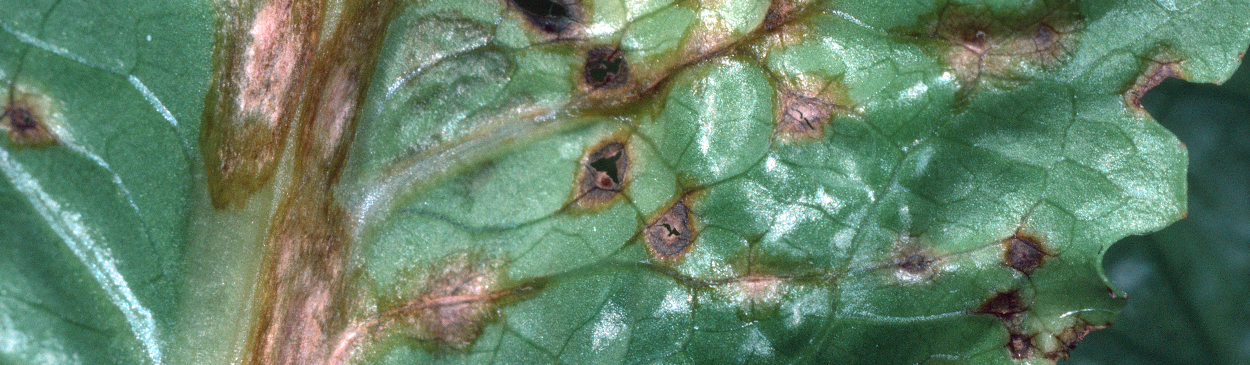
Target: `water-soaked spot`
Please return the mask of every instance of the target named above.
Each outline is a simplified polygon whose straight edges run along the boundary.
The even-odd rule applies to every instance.
[[[603,46],[591,49],[587,54],[584,69],[584,78],[587,85],[594,89],[613,88],[622,85],[629,79],[629,68],[623,53],[618,48]]]
[[[977,309],[976,313],[993,315],[1005,323],[1016,322],[1019,316],[1029,309],[1021,300],[1018,290],[1012,290],[1010,291],[997,293],[988,299]]]
[[[684,202],[679,200],[668,209],[651,220],[644,229],[644,236],[649,250],[655,258],[662,260],[670,260],[680,258],[689,250],[694,235],[690,211]]]
[[[1049,254],[1040,239],[1033,237],[1016,234],[1002,241],[1004,248],[1003,260],[1006,265],[1015,269],[1027,275],[1030,274],[1044,263]]]
[[[1140,101],[1141,97],[1168,78],[1174,77],[1183,79],[1185,75],[1182,69],[1182,60],[1168,52],[1161,52],[1147,61],[1144,67],[1144,71],[1137,77],[1124,93],[1124,102],[1129,109],[1141,114],[1145,113]]]
[[[717,287],[717,292],[738,306],[740,315],[746,320],[750,320],[767,318],[775,313],[782,300],[790,289],[788,279],[776,276],[761,274],[748,274]]]
[[[49,129],[45,124],[43,114],[25,103],[19,102],[10,102],[3,112],[2,119],[3,126],[7,129],[10,140],[14,145],[25,147],[39,147],[54,143],[55,139]]]
[[[1082,28],[1082,17],[1074,3],[1069,2],[1051,6],[1039,7],[1018,13],[1000,14],[982,7],[952,5],[945,7],[936,15],[927,15],[929,27],[920,34],[912,34],[919,40],[937,38],[945,43],[944,58],[966,89],[973,87],[987,77],[1005,81],[1011,81],[1033,69],[1054,67],[1063,61],[1075,45],[1075,33]]]
[[[583,158],[577,179],[578,183],[576,199],[579,205],[586,206],[594,206],[610,202],[623,191],[628,180],[629,164],[629,158],[626,143],[619,141],[608,141],[591,148]]]
[[[1070,351],[1076,348],[1083,339],[1087,335],[1091,332],[1105,328],[1107,326],[1098,326],[1090,324],[1086,322],[1082,322],[1072,327],[1067,328],[1062,332],[1055,335],[1056,340],[1064,346],[1048,352],[1044,356],[1050,360],[1068,359],[1070,355]]]
[[[561,0],[509,0],[517,9],[525,15],[531,26],[543,32],[550,34],[561,35],[567,32],[576,24],[579,4],[575,1]]]
[[[1009,340],[1006,345],[1012,357],[1016,359],[1022,359],[1030,357],[1035,347],[1033,343],[1033,336],[1019,333],[1010,333]]]

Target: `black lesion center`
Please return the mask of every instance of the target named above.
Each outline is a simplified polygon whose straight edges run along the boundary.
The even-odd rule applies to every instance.
[[[618,166],[618,161],[620,160],[623,150],[619,150],[615,153],[606,157],[600,158],[590,163],[590,167],[595,170],[603,173],[610,179],[613,186],[619,185],[621,181]]]
[[[553,0],[514,0],[514,3],[522,10],[530,14],[544,16],[569,18],[569,9],[563,4]]]
[[[622,84],[628,79],[628,66],[623,54],[619,49],[608,47],[600,47],[591,50],[588,54],[586,59],[584,75],[586,83],[594,88],[605,88],[614,87]]]
[[[682,232],[671,225],[667,223],[663,223],[662,226],[666,231],[667,229],[668,238],[679,237],[682,235]]]
[[[574,23],[573,11],[570,9],[570,5],[557,0],[511,0],[521,11],[525,13],[533,25],[545,32],[552,33],[561,33]]]

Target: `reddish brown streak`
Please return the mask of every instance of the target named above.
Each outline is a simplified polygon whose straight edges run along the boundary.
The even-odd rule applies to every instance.
[[[349,326],[339,313],[345,313],[344,279],[347,275],[345,265],[351,242],[346,233],[348,218],[333,197],[333,188],[344,163],[355,126],[355,114],[367,88],[384,31],[390,19],[393,1],[346,1],[337,27],[312,57],[311,79],[300,98],[299,119],[293,121],[295,152],[292,180],[277,208],[266,244],[269,250],[261,283],[262,289],[255,327],[249,341],[245,362],[251,364],[322,364],[345,360],[335,356],[332,339],[347,331]]]

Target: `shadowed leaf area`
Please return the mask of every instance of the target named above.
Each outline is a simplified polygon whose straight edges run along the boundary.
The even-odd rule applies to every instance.
[[[877,1],[754,0],[732,1],[468,0],[0,1],[0,129],[0,364],[82,364],[807,363],[867,364],[1242,363],[1250,357],[1245,317],[1247,276],[1247,72],[1232,76],[1250,39],[1250,6],[1230,2],[925,1],[885,6]]]

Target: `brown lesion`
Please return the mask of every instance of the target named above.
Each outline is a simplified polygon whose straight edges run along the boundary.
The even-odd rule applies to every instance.
[[[1012,358],[1019,359],[1030,358],[1037,347],[1034,341],[1035,334],[1027,332],[1023,324],[1024,319],[1030,309],[1029,304],[1022,297],[1018,289],[995,293],[984,301],[973,313],[991,315],[999,320],[1008,333],[1008,339],[1004,345]]]
[[[1141,99],[1145,94],[1168,78],[1186,78],[1183,68],[1183,60],[1170,51],[1164,50],[1159,50],[1152,56],[1144,60],[1142,70],[1136,79],[1126,87],[1123,96],[1126,107],[1139,116],[1145,116],[1146,112],[1141,104]]]
[[[1076,324],[1053,336],[1061,347],[1055,349],[1044,354],[1044,357],[1051,360],[1068,359],[1070,355],[1070,351],[1075,349],[1088,334],[1094,331],[1103,329],[1107,327],[1106,325],[1095,325],[1085,321],[1079,321]]]
[[[356,356],[361,343],[398,335],[406,340],[415,340],[433,353],[445,354],[469,350],[486,325],[497,318],[499,308],[531,297],[546,287],[549,278],[541,277],[518,283],[509,283],[505,275],[505,262],[499,257],[474,251],[451,254],[427,268],[420,279],[421,288],[409,291],[403,288],[389,300],[379,304],[380,311],[350,325],[334,339],[334,344],[329,363],[335,364],[344,363]]]
[[[480,333],[484,325],[494,314],[496,301],[512,291],[499,289],[503,283],[502,261],[477,253],[463,253],[453,255],[430,268],[423,281],[425,287],[414,293],[408,293],[412,299],[404,300],[400,305],[380,314],[373,331],[378,332],[393,324],[398,324],[404,327],[403,331],[440,349],[463,349],[471,345]]]
[[[21,92],[10,86],[9,96],[0,118],[0,124],[8,133],[10,142],[19,147],[45,147],[56,143],[57,139],[47,124],[49,116],[48,103],[32,94]]]
[[[616,45],[582,45],[588,54],[594,49],[605,48],[618,50],[628,66],[627,79],[613,83],[610,87],[600,87],[587,80],[574,80],[581,87],[583,94],[574,104],[574,108],[611,108],[632,103],[661,91],[665,82],[679,70],[717,57],[735,53],[759,55],[762,45],[780,43],[787,44],[798,42],[806,32],[802,24],[804,20],[822,13],[824,4],[806,0],[773,0],[763,20],[756,28],[744,34],[728,28],[725,24],[708,19],[698,20],[689,29],[679,30],[686,34],[674,51],[675,55],[667,55],[638,60],[629,57],[635,54]],[[572,39],[559,39],[565,41]]]
[[[773,315],[790,289],[791,278],[752,271],[744,275],[723,282],[712,284],[717,288],[721,295],[737,304],[740,315],[746,320],[763,319]]]
[[[881,267],[889,270],[903,283],[918,283],[930,281],[941,272],[942,266],[946,258],[939,255],[932,250],[931,245],[925,243],[924,239],[915,235],[903,234],[896,240],[889,261]]]
[[[1012,268],[1026,275],[1030,275],[1035,270],[1043,265],[1048,257],[1055,256],[1045,243],[1043,239],[1035,235],[1028,234],[1022,231],[1019,231],[1011,236],[1004,239],[1000,242],[1003,247],[1003,252],[1002,257],[1004,265]]]
[[[629,79],[629,66],[624,54],[619,48],[603,46],[593,48],[586,53],[583,74],[586,85],[593,89],[616,88],[626,84]]]

